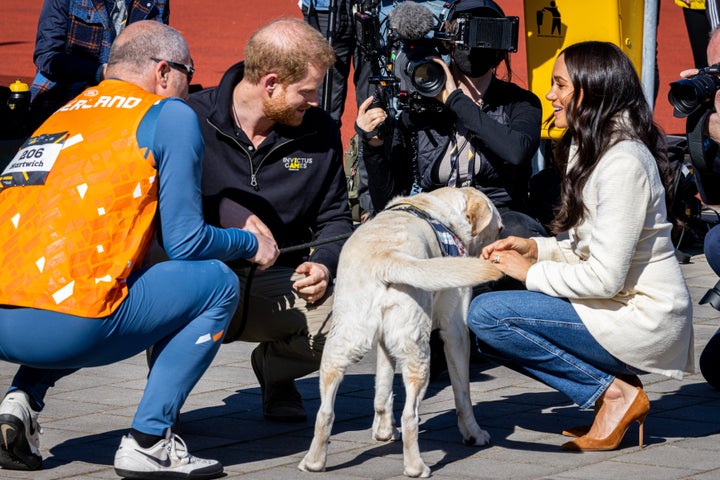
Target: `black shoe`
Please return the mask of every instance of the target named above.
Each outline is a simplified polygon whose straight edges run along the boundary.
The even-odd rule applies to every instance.
[[[262,394],[263,406],[263,414],[265,419],[270,421],[286,423],[300,423],[307,421],[307,415],[303,405],[301,396],[292,380],[271,383],[267,384],[265,380],[261,365],[260,352],[260,347],[258,347],[251,353],[251,365],[260,385]]]

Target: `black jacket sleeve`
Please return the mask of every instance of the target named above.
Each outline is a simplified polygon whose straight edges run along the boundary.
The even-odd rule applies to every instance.
[[[448,98],[446,104],[457,116],[459,122],[463,124],[476,135],[491,152],[511,164],[520,165],[529,161],[533,157],[539,146],[541,121],[541,105],[539,99],[530,92],[522,95],[519,88],[510,95],[504,94],[500,100],[505,104],[505,109],[509,117],[509,124],[505,125],[498,122],[493,119],[459,89],[452,93]]]

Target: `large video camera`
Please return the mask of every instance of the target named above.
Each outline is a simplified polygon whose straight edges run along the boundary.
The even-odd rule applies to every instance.
[[[391,115],[403,110],[418,112],[442,109],[442,105],[433,99],[444,87],[446,81],[445,70],[432,58],[443,58],[449,54],[453,45],[460,49],[483,48],[512,52],[517,51],[519,26],[519,17],[496,17],[474,16],[466,13],[452,14],[456,2],[447,2],[442,13],[437,15],[421,4],[411,1],[403,1],[390,12],[387,25],[381,24],[378,6],[356,13],[356,29],[359,48],[371,63],[372,73],[370,83],[377,86],[376,99]],[[452,18],[454,22],[445,22]]]
[[[720,64],[716,64],[711,66],[699,69],[698,74],[690,78],[678,80],[670,84],[670,89],[668,96],[669,101],[674,108],[673,114],[677,118],[682,118],[687,117],[702,107],[709,109],[713,108],[714,102],[715,94],[720,88]]]

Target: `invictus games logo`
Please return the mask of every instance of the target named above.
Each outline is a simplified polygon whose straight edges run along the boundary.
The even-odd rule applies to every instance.
[[[306,158],[294,157],[290,158],[286,157],[283,159],[283,163],[286,169],[290,171],[299,171],[308,168],[312,163],[312,158]]]

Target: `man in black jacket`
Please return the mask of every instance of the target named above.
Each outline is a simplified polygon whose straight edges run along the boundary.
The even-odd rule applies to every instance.
[[[202,182],[206,220],[211,224],[227,227],[235,226],[273,235],[283,253],[272,268],[255,272],[249,265],[233,265],[244,287],[241,302],[228,330],[226,341],[241,340],[260,343],[251,356],[251,362],[263,392],[263,412],[266,419],[280,421],[304,421],[307,417],[293,380],[318,370],[325,337],[329,329],[332,300],[332,282],[343,241],[353,230],[343,169],[340,131],[330,116],[318,107],[317,89],[335,58],[332,48],[322,35],[300,19],[281,19],[266,25],[251,37],[245,49],[245,60],[230,67],[217,87],[193,94],[189,102],[199,117],[206,146]],[[292,248],[310,242],[313,248]]]

